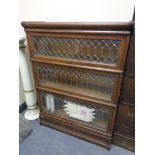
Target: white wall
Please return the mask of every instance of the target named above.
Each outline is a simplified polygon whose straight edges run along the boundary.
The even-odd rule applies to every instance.
[[[20,0],[20,21],[46,21],[75,22],[77,21],[86,22],[127,22],[132,20],[134,8],[134,0]],[[21,27],[20,28],[20,33],[24,33]]]

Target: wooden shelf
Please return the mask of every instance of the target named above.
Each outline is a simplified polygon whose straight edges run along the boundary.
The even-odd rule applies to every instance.
[[[40,86],[47,86],[47,87],[59,89],[61,92],[61,90],[66,91],[73,93],[80,94],[88,96],[91,96],[97,98],[103,99],[107,101],[111,101],[111,94],[103,91],[104,92],[98,91],[100,90],[92,91],[91,89],[87,89],[75,87],[70,85],[70,86],[63,84],[61,84],[53,82],[49,81],[51,82],[44,82],[40,83]]]

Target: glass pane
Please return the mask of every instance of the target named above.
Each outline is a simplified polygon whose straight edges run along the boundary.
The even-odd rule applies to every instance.
[[[85,72],[80,70],[76,70],[67,68],[58,67],[50,65],[35,64],[35,67],[37,74],[38,81],[40,86],[46,86],[75,93],[94,97],[103,99],[107,101],[111,101],[112,92],[115,78],[116,75],[97,74],[93,73]]]
[[[58,38],[42,36],[33,36],[32,38],[33,52],[34,55],[51,57],[68,59],[75,60],[90,62],[95,62],[103,64],[109,64],[116,65],[119,50],[120,46],[120,40],[112,40],[108,39],[104,40],[94,39],[66,38]]]
[[[94,107],[96,106],[89,105],[83,102],[77,102],[62,98],[63,97],[57,97],[51,94],[41,93],[42,105],[43,111],[47,111],[51,113],[55,114],[62,117],[70,119],[79,121],[87,124],[94,127],[98,128],[102,130],[107,131],[109,116],[109,111],[108,109],[100,108]]]

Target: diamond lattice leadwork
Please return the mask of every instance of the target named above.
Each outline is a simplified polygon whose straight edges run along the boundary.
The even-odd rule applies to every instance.
[[[110,75],[98,74],[86,72],[80,70],[76,70],[67,68],[56,67],[52,65],[51,66],[38,64],[35,64],[35,67],[39,84],[45,86],[50,86],[54,88],[72,92],[85,95],[92,96],[100,98],[103,98],[107,100],[111,100],[111,97],[114,83],[115,75]]]
[[[33,36],[32,38],[33,50],[33,54],[39,56],[45,56],[59,58],[69,59],[83,61],[108,64],[116,64],[117,60],[118,53],[120,46],[120,40],[108,40],[90,39],[70,38],[59,38],[40,36]]]

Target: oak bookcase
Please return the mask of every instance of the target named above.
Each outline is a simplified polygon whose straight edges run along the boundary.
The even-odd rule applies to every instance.
[[[122,79],[131,32],[132,22],[126,23],[59,23],[37,22],[22,22],[22,24],[25,29],[28,44],[29,56],[34,76],[36,91],[37,89],[38,102],[40,110],[40,123],[47,126],[68,134],[96,144],[108,149],[110,148],[111,141],[117,108],[118,98],[119,98]]]

